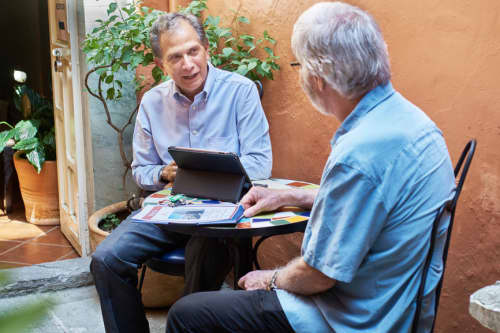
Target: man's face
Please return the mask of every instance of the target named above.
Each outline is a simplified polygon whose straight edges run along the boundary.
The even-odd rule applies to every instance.
[[[207,64],[209,57],[206,47],[201,42],[194,28],[187,21],[181,21],[176,29],[171,32],[162,34],[160,41],[163,57],[159,62],[160,67],[172,78],[178,87],[185,96],[191,99],[203,89],[207,74]]]

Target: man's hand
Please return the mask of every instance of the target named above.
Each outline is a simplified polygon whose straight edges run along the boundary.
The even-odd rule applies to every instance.
[[[173,182],[175,180],[177,169],[178,168],[175,162],[171,162],[171,163],[167,165],[164,167],[163,168],[161,172],[161,178],[164,182],[169,183]]]
[[[238,286],[243,289],[248,290],[266,290],[272,277],[274,270],[255,270],[257,271],[252,271],[243,276],[238,282]]]
[[[283,201],[283,196],[286,190],[274,190],[256,186],[253,186],[250,190],[240,201],[245,209],[244,215],[247,217],[253,216],[263,211],[271,211],[275,210],[284,205]]]

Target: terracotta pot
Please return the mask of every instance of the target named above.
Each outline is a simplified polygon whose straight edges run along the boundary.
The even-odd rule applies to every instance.
[[[45,161],[39,175],[35,168],[29,163],[27,159],[21,157],[21,152],[14,153],[14,163],[17,173],[19,181],[20,189],[25,208],[25,215],[28,222],[40,225],[57,225],[60,221],[59,209],[58,190],[57,165],[56,161]]]
[[[146,272],[142,290],[142,300],[145,307],[152,308],[171,306],[175,301],[181,297],[184,286],[184,278],[182,277],[158,273],[148,268]],[[97,211],[91,215],[88,221],[90,240],[90,246],[93,253],[99,243],[105,239],[110,233],[99,229],[99,223],[106,214],[117,213],[127,210],[126,201],[122,201],[103,208]],[[138,270],[138,279],[140,279],[141,270]]]

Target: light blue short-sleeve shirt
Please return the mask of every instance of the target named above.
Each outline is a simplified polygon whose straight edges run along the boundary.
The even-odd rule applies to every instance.
[[[294,295],[279,289],[278,298],[290,323],[296,332],[410,332],[415,309],[415,302],[426,254],[428,250],[432,224],[440,207],[453,197],[455,185],[453,171],[448,151],[441,132],[427,116],[393,89],[390,83],[377,87],[364,96],[353,111],[344,121],[332,139],[330,155],[324,169],[318,194],[315,200],[302,245],[302,255],[306,263],[338,282],[330,290],[310,297]],[[441,253],[444,243],[444,233],[449,221],[449,215],[442,219],[438,233],[439,237],[425,292],[426,296],[435,289],[442,272]],[[422,332],[427,332],[433,316],[433,295],[425,298],[420,328]]]
[[[154,191],[163,188],[165,184],[160,179],[161,168],[173,161],[168,151],[168,146],[177,146],[233,152],[239,156],[242,164],[251,179],[263,179],[271,177],[272,155],[268,123],[264,113],[256,86],[252,81],[238,74],[218,69],[209,64],[207,77],[202,91],[195,96],[193,103],[180,92],[172,79],[148,91],[142,99],[134,128],[132,174],[137,184],[145,190]]]

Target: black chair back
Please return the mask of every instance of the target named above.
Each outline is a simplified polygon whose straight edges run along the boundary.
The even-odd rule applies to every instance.
[[[431,234],[431,242],[425,263],[417,296],[415,317],[414,318],[412,328],[412,333],[417,333],[422,307],[423,296],[425,288],[425,283],[430,265],[433,252],[436,240],[438,225],[445,211],[450,212],[450,220],[447,232],[443,253],[443,271],[436,288],[435,310],[431,332],[433,332],[436,319],[440,296],[445,270],[451,235],[457,203],[465,181],[470,165],[475,152],[476,144],[476,140],[472,138],[466,145],[455,167],[454,172],[455,177],[458,181],[453,199],[445,204],[438,212],[433,223],[433,228]]]

